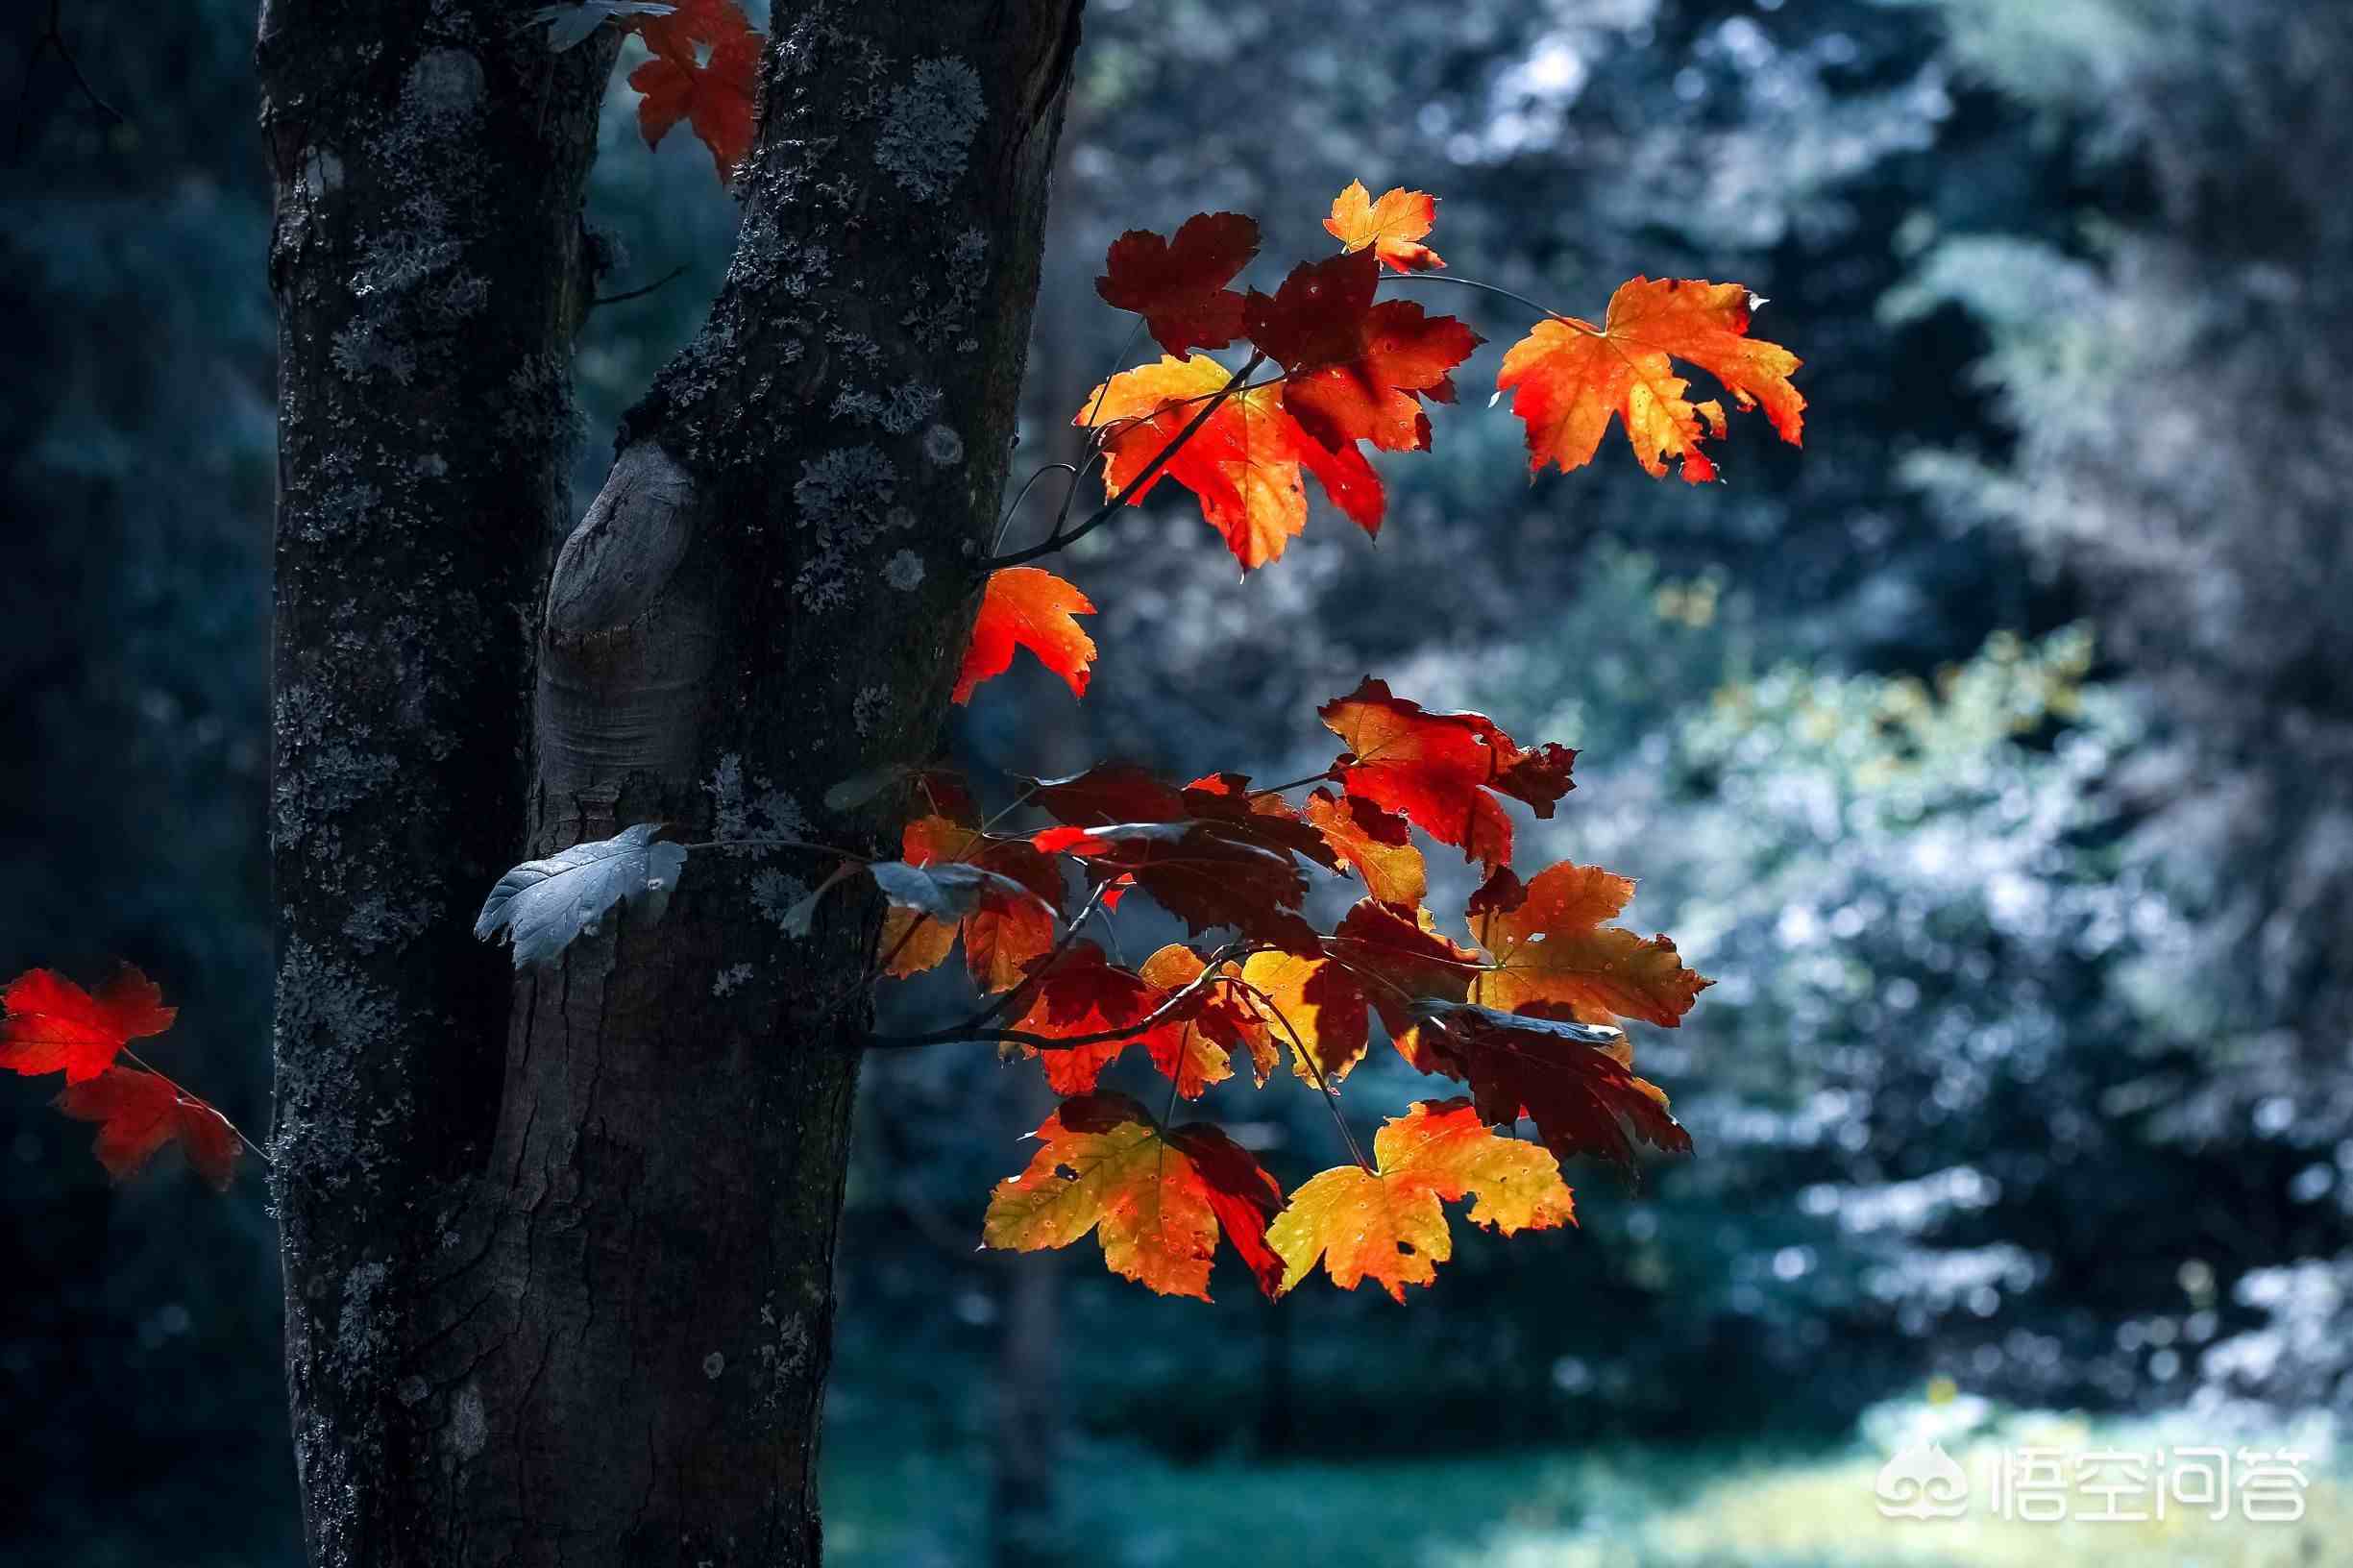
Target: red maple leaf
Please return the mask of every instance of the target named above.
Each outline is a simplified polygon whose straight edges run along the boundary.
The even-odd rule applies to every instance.
[[[1134,230],[1121,234],[1108,250],[1105,274],[1096,280],[1098,294],[1113,306],[1140,314],[1150,334],[1168,354],[1182,356],[1191,348],[1224,348],[1242,332],[1244,296],[1227,286],[1257,253],[1261,235],[1256,220],[1238,213],[1197,214],[1186,221],[1169,240],[1151,231]]]
[[[1336,767],[1345,792],[1401,814],[1442,842],[1461,847],[1467,858],[1494,866],[1509,861],[1513,828],[1494,796],[1509,796],[1530,805],[1539,818],[1549,818],[1557,799],[1570,789],[1575,750],[1552,743],[1525,750],[1487,717],[1474,713],[1434,713],[1393,695],[1385,682],[1368,676],[1356,692],[1323,705],[1318,714],[1350,749]]]
[[[952,695],[955,704],[968,703],[978,684],[1009,670],[1016,646],[1026,648],[1068,685],[1074,697],[1084,697],[1096,646],[1078,625],[1075,616],[1093,613],[1094,606],[1077,588],[1048,571],[1018,565],[992,572]]]
[[[1254,291],[1248,298],[1248,327],[1255,345],[1285,368],[1284,405],[1310,437],[1335,453],[1363,439],[1386,451],[1424,450],[1430,445],[1430,425],[1420,400],[1451,404],[1456,396],[1450,374],[1484,340],[1456,317],[1428,315],[1415,301],[1374,301],[1381,260],[1370,248],[1298,266],[1271,297]]]
[[[135,1173],[165,1143],[180,1141],[190,1165],[220,1190],[231,1186],[241,1144],[235,1130],[214,1107],[183,1091],[159,1074],[113,1066],[95,1077],[69,1085],[57,1101],[59,1109],[73,1118],[101,1124],[93,1150],[101,1164],[117,1182]]]
[[[683,119],[712,154],[722,183],[730,181],[752,146],[759,59],[766,41],[732,0],[688,0],[669,15],[633,17],[630,22],[654,55],[628,76],[629,86],[641,94],[640,127],[649,148],[656,145]]]
[[[159,1034],[171,1026],[178,1009],[161,1005],[159,989],[135,968],[126,965],[94,995],[53,970],[32,968],[10,983],[3,997],[8,1016],[0,1023],[0,1066],[27,1076],[63,1070],[70,1086],[93,1079],[108,1070],[128,1041]]]

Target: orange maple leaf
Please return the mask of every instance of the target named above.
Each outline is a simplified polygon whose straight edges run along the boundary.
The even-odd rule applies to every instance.
[[[1488,952],[1495,967],[1477,975],[1467,999],[1505,1012],[1517,1012],[1547,1003],[1591,1024],[1630,1017],[1675,1028],[1710,982],[1683,966],[1674,943],[1663,935],[1646,939],[1628,929],[1601,924],[1618,914],[1635,890],[1631,879],[1564,861],[1540,872],[1524,885],[1507,869],[1497,870],[1468,904],[1471,934]]]
[[[1016,646],[1027,648],[1050,670],[1062,677],[1076,697],[1084,697],[1096,647],[1073,617],[1093,612],[1095,607],[1076,587],[1043,569],[1017,565],[991,573],[952,695],[955,704],[968,703],[977,685],[1009,670]]]
[[[1008,877],[1037,896],[984,897],[974,912],[951,922],[895,904],[888,910],[878,950],[886,973],[900,978],[937,967],[962,938],[972,981],[985,992],[1001,992],[1019,982],[1029,963],[1052,947],[1056,929],[1052,912],[1064,893],[1061,875],[1050,859],[1026,841],[985,835],[975,823],[933,812],[910,821],[901,831],[901,858],[910,865],[967,864]]]
[[[1781,346],[1746,336],[1754,299],[1744,286],[1688,280],[1651,280],[1637,275],[1614,292],[1602,328],[1575,318],[1547,318],[1506,354],[1497,389],[1513,393],[1511,411],[1526,424],[1532,473],[1551,464],[1568,472],[1591,460],[1613,416],[1621,421],[1642,467],[1654,478],[1664,476],[1667,457],[1681,458],[1680,477],[1693,484],[1714,478],[1718,471],[1700,449],[1709,432],[1721,437],[1727,427],[1721,403],[1687,401],[1688,382],[1673,373],[1672,360],[1684,360],[1711,373],[1745,409],[1761,404],[1783,441],[1802,445],[1803,398],[1787,379],[1802,362]]]
[[[1313,475],[1334,503],[1368,533],[1377,535],[1385,506],[1382,482],[1352,441],[1335,450],[1310,437],[1288,411],[1282,384],[1271,384],[1233,393],[1147,478],[1143,472],[1183,435],[1206,404],[1233,381],[1232,372],[1205,355],[1172,357],[1119,373],[1091,394],[1072,423],[1098,431],[1105,454],[1104,483],[1107,500],[1134,487],[1127,503],[1140,505],[1164,477],[1195,494],[1207,522],[1219,532],[1246,571],[1277,558],[1305,526],[1307,510],[1302,472]]]
[[[749,152],[753,138],[758,65],[765,41],[734,0],[689,0],[668,15],[632,17],[629,22],[654,55],[630,74],[627,84],[642,95],[639,110],[641,133],[650,148],[655,146],[683,119],[712,154],[722,183],[729,183]]]
[[[1064,1247],[1092,1233],[1098,1236],[1109,1269],[1159,1292],[1210,1299],[1207,1283],[1220,1234],[1241,1257],[1267,1294],[1275,1294],[1283,1265],[1266,1241],[1266,1227],[1281,1203],[1281,1188],[1253,1157],[1213,1126],[1196,1123],[1164,1129],[1141,1106],[1122,1094],[1101,1092],[1065,1102],[1036,1132],[1042,1146],[1023,1172],[997,1185],[983,1225],[988,1246],[1026,1251]]]
[[[56,1103],[68,1117],[101,1123],[93,1152],[111,1177],[119,1181],[135,1173],[164,1144],[179,1140],[191,1166],[221,1190],[231,1186],[241,1144],[235,1130],[214,1107],[184,1092],[158,1074],[112,1066],[96,1077],[70,1084]]]
[[[1176,1027],[1153,1030],[1146,1039],[1156,1066],[1185,1099],[1198,1098],[1210,1086],[1232,1076],[1231,1054],[1239,1049],[1251,1058],[1257,1082],[1262,1087],[1280,1057],[1264,1024],[1231,985],[1213,979],[1174,1014]],[[1181,943],[1168,943],[1148,958],[1140,972],[1143,978],[1172,995],[1198,982],[1209,967],[1199,953]],[[1241,979],[1241,968],[1230,961],[1218,965],[1219,975],[1232,982]]]
[[[1573,1220],[1573,1199],[1554,1156],[1534,1144],[1494,1134],[1465,1098],[1413,1104],[1406,1116],[1387,1120],[1375,1138],[1376,1171],[1349,1165],[1323,1172],[1299,1187],[1269,1229],[1266,1239],[1286,1263],[1280,1288],[1287,1293],[1321,1262],[1337,1287],[1351,1288],[1371,1278],[1402,1304],[1406,1284],[1431,1285],[1436,1264],[1451,1258],[1451,1233],[1441,1203],[1476,1195],[1468,1218],[1508,1236],[1521,1230],[1557,1227]]]
[[[30,1076],[62,1070],[71,1086],[105,1074],[129,1041],[159,1034],[171,1026],[178,1009],[161,1005],[161,992],[137,969],[126,965],[94,995],[56,972],[41,968],[30,969],[11,982],[1,998],[7,1015],[0,1022],[0,1066]]]
[[[1322,833],[1335,853],[1360,876],[1370,896],[1385,902],[1417,906],[1428,893],[1424,858],[1412,843],[1407,819],[1359,796],[1347,797],[1319,787],[1303,801],[1302,816]]]
[[[1512,824],[1494,796],[1507,795],[1529,804],[1539,818],[1551,818],[1556,801],[1570,789],[1575,750],[1552,743],[1524,750],[1486,717],[1474,713],[1434,713],[1392,695],[1385,683],[1368,676],[1356,692],[1324,704],[1318,715],[1349,748],[1335,769],[1345,793],[1401,814],[1438,840],[1464,849],[1466,858],[1496,867],[1509,861]]]
[[[1113,306],[1140,314],[1151,336],[1171,355],[1185,355],[1190,348],[1224,348],[1242,332],[1244,296],[1227,286],[1258,252],[1261,234],[1256,220],[1238,213],[1194,214],[1167,240],[1152,231],[1137,230],[1122,233],[1108,250],[1105,274],[1095,281],[1099,295]]]
[[[1251,954],[1240,967],[1246,1000],[1274,1043],[1291,1045],[1294,1076],[1309,1083],[1334,1084],[1343,1080],[1367,1052],[1370,1004],[1363,989],[1348,968],[1326,957],[1269,951]]]
[[[1370,247],[1384,264],[1401,273],[1444,268],[1444,260],[1420,241],[1434,228],[1435,198],[1428,193],[1394,187],[1373,202],[1362,182],[1352,182],[1335,201],[1323,226],[1351,252]]]

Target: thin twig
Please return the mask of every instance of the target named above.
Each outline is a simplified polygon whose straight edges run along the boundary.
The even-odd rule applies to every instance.
[[[1577,318],[1556,310],[1510,290],[1476,280],[1443,273],[1423,272],[1400,275],[1385,275],[1384,281],[1395,283],[1411,282],[1436,282],[1467,287],[1506,298],[1535,311],[1544,318],[1558,320],[1590,333],[1592,330]]]
[[[62,0],[52,0],[45,26],[28,57],[23,84],[19,95],[22,111],[17,141],[17,153],[21,157],[30,142],[32,120],[29,101],[35,74],[43,56],[54,50],[86,102],[114,124],[127,123],[127,117],[97,93],[61,33]]]
[[[661,278],[644,286],[618,294],[595,298],[591,303],[591,308],[606,306],[639,299],[659,290],[686,274],[690,267],[682,263]]]
[[[1109,387],[1145,325],[1144,317],[1139,315],[1135,319],[1109,369],[1093,393],[1083,419],[1092,450],[1085,468],[1090,471],[1104,455],[1096,416],[1108,392]],[[1049,531],[1051,536],[1059,536],[1066,524],[1084,475],[1083,470],[1074,470]],[[1001,539],[992,546],[993,552],[1001,547]]]
[[[1130,482],[1109,499],[1103,507],[1074,528],[1065,531],[1059,527],[1040,544],[1005,555],[993,557],[980,564],[985,572],[1021,564],[1061,550],[1115,517],[1136,494],[1152,481],[1171,458],[1203,427],[1224,402],[1238,392],[1249,390],[1246,378],[1265,360],[1263,353],[1257,353],[1222,388],[1207,396],[1203,406],[1181,431],[1153,456]]]
[[[1283,793],[1307,785],[1334,781],[1337,769],[1328,769],[1321,772],[1281,784],[1252,789],[1245,794],[1245,799]]]
[[[1001,517],[990,548],[993,554],[1002,546],[1003,536],[1029,492],[1045,474],[1060,470],[1068,472],[1072,477],[1072,491],[1082,472],[1077,465],[1066,462],[1044,464],[1030,475],[1014,497]]]
[[[154,1066],[126,1046],[121,1049],[119,1054],[152,1075],[163,1081],[181,1099],[200,1105],[210,1111],[232,1129],[242,1144],[266,1165],[274,1164],[267,1152],[215,1106],[187,1090],[176,1081]]]
[[[1233,983],[1262,1004],[1282,1025],[1293,1047],[1296,1061],[1306,1066],[1322,1096],[1339,1133],[1356,1163],[1367,1173],[1377,1173],[1377,1168],[1366,1157],[1339,1110],[1336,1093],[1322,1068],[1278,1004],[1264,991],[1238,978]]]
[[[1217,949],[1200,975],[1171,994],[1148,1016],[1132,1023],[1086,1035],[1055,1037],[1016,1029],[986,1027],[986,1016],[928,1033],[915,1036],[870,1035],[867,1043],[873,1048],[905,1048],[972,1041],[1007,1042],[1027,1045],[1039,1050],[1066,1049],[1133,1039],[1165,1022],[1191,994],[1213,983],[1242,984],[1237,977],[1220,972],[1227,964],[1254,949],[1243,948],[1239,954],[1231,947]]]

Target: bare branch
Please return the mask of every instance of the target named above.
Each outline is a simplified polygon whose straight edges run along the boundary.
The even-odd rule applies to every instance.
[[[22,109],[16,148],[20,158],[29,144],[32,126],[30,99],[35,74],[43,57],[52,51],[57,55],[87,104],[113,124],[127,123],[127,117],[99,95],[87,78],[61,31],[62,0],[52,0],[44,27],[28,58],[19,98]]]

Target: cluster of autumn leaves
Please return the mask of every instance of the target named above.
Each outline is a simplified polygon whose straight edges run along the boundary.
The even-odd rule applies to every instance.
[[[1520,746],[1483,715],[1430,713],[1370,679],[1319,711],[1345,749],[1322,775],[1272,790],[1216,773],[1178,789],[1120,765],[1028,786],[1020,798],[1060,824],[1022,836],[992,833],[956,785],[926,776],[896,864],[872,868],[892,904],[878,958],[885,973],[906,976],[943,964],[961,943],[973,984],[998,1000],[969,1027],[1040,1060],[1064,1103],[1042,1126],[1029,1168],[996,1188],[983,1229],[989,1245],[1028,1250],[1097,1236],[1110,1268],[1162,1292],[1204,1296],[1221,1238],[1275,1296],[1321,1266],[1344,1288],[1371,1279],[1399,1299],[1452,1253],[1444,1204],[1471,1198],[1470,1220],[1507,1233],[1564,1224],[1574,1212],[1558,1161],[1584,1154],[1630,1166],[1639,1147],[1690,1148],[1661,1091],[1633,1073],[1623,1019],[1675,1027],[1705,985],[1668,941],[1614,925],[1633,883],[1601,869],[1561,862],[1522,882],[1511,870],[1510,797],[1547,818],[1570,785],[1573,751]],[[1436,271],[1434,197],[1399,187],[1376,199],[1356,182],[1324,220],[1339,253],[1297,265],[1272,295],[1233,286],[1261,245],[1256,220],[1235,213],[1195,214],[1169,235],[1136,230],[1114,242],[1096,288],[1165,352],[1095,386],[1077,411],[1111,509],[1142,502],[1164,478],[1189,491],[1245,572],[1276,559],[1306,525],[1308,479],[1367,535],[1378,535],[1387,498],[1366,453],[1428,449],[1428,404],[1455,402],[1454,373],[1483,340],[1463,322],[1379,293],[1383,281]],[[1636,278],[1615,291],[1601,324],[1547,314],[1506,354],[1496,387],[1525,427],[1532,473],[1590,462],[1613,419],[1654,478],[1675,459],[1687,482],[1717,477],[1703,445],[1727,429],[1721,401],[1692,401],[1676,360],[1703,368],[1795,445],[1802,434],[1796,355],[1747,334],[1754,301],[1742,285]],[[1136,1046],[1167,1082],[1171,1110],[1246,1066],[1262,1087],[1283,1065],[1329,1099],[1368,1051],[1375,1018],[1407,1065],[1469,1090],[1389,1119],[1352,1164],[1317,1174],[1288,1196],[1251,1154],[1209,1122],[1167,1125],[1136,1099],[1096,1087],[1108,1065]],[[1083,697],[1096,649],[1075,619],[1093,607],[1071,583],[1018,561],[991,573],[953,697],[961,703],[1026,647]],[[1125,968],[1079,931],[1131,889],[1141,889],[1197,938],[1232,933],[1213,949],[1173,943]],[[1484,869],[1457,941],[1433,915],[1415,829]],[[1305,919],[1306,866],[1361,880],[1366,893],[1327,934]],[[1061,919],[1066,862],[1090,891],[1075,917]],[[1239,371],[1200,351],[1248,347]],[[1535,1142],[1500,1133],[1527,1119]]]
[[[1630,1166],[1641,1144],[1678,1153],[1690,1145],[1658,1089],[1633,1073],[1622,1018],[1676,1026],[1707,982],[1683,965],[1672,942],[1609,924],[1634,891],[1628,879],[1565,862],[1522,882],[1511,870],[1509,798],[1547,818],[1570,787],[1575,752],[1554,744],[1524,748],[1483,715],[1429,712],[1371,679],[1318,711],[1344,748],[1323,774],[1271,790],[1221,773],[1178,788],[1124,764],[1025,786],[1019,799],[1057,824],[1026,833],[993,832],[952,777],[924,773],[912,781],[921,807],[901,832],[901,862],[873,870],[892,903],[877,954],[883,972],[901,977],[941,966],[961,946],[973,986],[997,999],[969,1031],[1037,1059],[1064,1103],[1038,1131],[1041,1147],[1026,1171],[997,1187],[983,1227],[989,1245],[1032,1251],[1097,1235],[1109,1267],[1158,1291],[1205,1297],[1218,1241],[1231,1245],[1269,1295],[1284,1293],[1321,1263],[1339,1286],[1428,1284],[1451,1246],[1441,1203],[1472,1196],[1471,1219],[1507,1232],[1563,1224],[1573,1213],[1558,1160],[1587,1154]],[[1246,1070],[1261,1087],[1283,1070],[1328,1097],[1368,1055],[1375,1020],[1409,1066],[1464,1086],[1468,1097],[1416,1104],[1377,1134],[1372,1159],[1316,1175],[1289,1197],[1248,1150],[1207,1122],[1166,1124],[1135,1099],[1098,1087],[1107,1067],[1134,1049],[1167,1082],[1171,1107]],[[1140,891],[1211,946],[1170,943],[1128,968],[1080,932],[1131,891]],[[1429,876],[1415,830],[1484,869],[1457,941],[1425,906]],[[1305,918],[1310,868],[1361,881],[1365,894],[1326,933]],[[1074,869],[1084,900],[1065,918],[1066,870]],[[1538,1142],[1495,1133],[1527,1117]]]
[[[825,892],[863,868],[889,903],[874,969],[900,978],[939,967],[960,949],[985,1011],[931,1039],[992,1040],[1037,1060],[1063,1102],[1038,1130],[1035,1159],[994,1190],[983,1226],[989,1245],[1030,1251],[1097,1237],[1109,1268],[1159,1291],[1205,1298],[1218,1245],[1231,1246],[1267,1295],[1282,1295],[1320,1266],[1343,1288],[1370,1279],[1400,1300],[1452,1253],[1445,1204],[1470,1199],[1469,1220],[1507,1234],[1570,1222],[1574,1204],[1558,1162],[1581,1154],[1630,1167],[1640,1148],[1689,1150],[1662,1091],[1634,1073],[1623,1020],[1676,1027],[1705,986],[1668,941],[1611,924],[1633,894],[1630,879],[1567,861],[1518,878],[1507,798],[1546,819],[1572,786],[1573,750],[1520,745],[1483,715],[1428,712],[1372,679],[1318,710],[1342,749],[1322,774],[1273,788],[1221,772],[1177,787],[1121,764],[1024,787],[1018,800],[1054,825],[1004,834],[947,773],[885,769],[916,804],[893,861],[847,860],[786,922],[800,932]],[[1095,386],[1078,411],[1112,515],[1170,480],[1191,495],[1245,571],[1272,562],[1306,525],[1308,479],[1369,536],[1382,527],[1386,493],[1366,453],[1429,448],[1428,404],[1455,402],[1454,372],[1483,340],[1463,322],[1379,293],[1381,282],[1442,270],[1428,193],[1350,184],[1325,219],[1338,254],[1297,265],[1272,295],[1232,286],[1261,245],[1257,222],[1234,213],[1196,214],[1168,236],[1136,230],[1115,241],[1097,286],[1165,352]],[[1753,301],[1741,285],[1635,278],[1613,294],[1602,324],[1547,314],[1505,355],[1497,387],[1525,425],[1532,472],[1583,466],[1614,419],[1654,478],[1674,458],[1692,483],[1716,477],[1702,445],[1727,425],[1719,401],[1691,402],[1677,359],[1704,369],[1794,445],[1802,431],[1794,355],[1746,334]],[[152,983],[129,968],[94,994],[43,968],[6,988],[0,1067],[67,1078],[60,1108],[99,1125],[96,1155],[120,1179],[171,1141],[216,1186],[232,1181],[242,1139],[227,1120],[128,1051],[174,1020]],[[728,178],[749,150],[760,37],[733,0],[589,0],[544,12],[563,48],[608,22],[638,34],[652,57],[631,76],[649,143],[686,121]],[[1285,1193],[1255,1155],[1212,1122],[1171,1122],[1099,1080],[1132,1049],[1166,1081],[1168,1111],[1246,1070],[1261,1088],[1285,1069],[1324,1097],[1355,1159]],[[1043,568],[1006,563],[991,574],[953,695],[962,703],[1025,647],[1083,696],[1096,649],[1075,618],[1093,609],[1077,588]],[[548,941],[557,953],[607,904],[670,887],[650,870],[617,879],[612,867],[647,865],[660,823],[509,873],[508,905],[557,877],[594,875],[598,891]],[[1338,1110],[1337,1088],[1370,1052],[1375,1020],[1407,1065],[1467,1091],[1387,1119],[1365,1155]],[[1130,968],[1083,933],[1140,890],[1189,931]],[[1455,937],[1426,905],[1430,882],[1416,831],[1483,869]],[[1327,933],[1306,916],[1310,869],[1360,882],[1364,894]],[[1238,344],[1250,352],[1238,372],[1206,354]]]
[[[1140,504],[1166,479],[1186,489],[1245,572],[1276,560],[1307,524],[1309,480],[1366,535],[1377,537],[1386,511],[1386,490],[1365,453],[1429,450],[1433,438],[1427,404],[1456,402],[1454,373],[1484,339],[1461,321],[1408,300],[1377,297],[1382,282],[1440,272],[1445,261],[1424,242],[1435,224],[1434,197],[1399,187],[1374,199],[1360,181],[1339,193],[1323,224],[1341,248],[1336,255],[1297,264],[1272,295],[1232,286],[1261,247],[1257,220],[1231,212],[1195,214],[1169,235],[1132,230],[1112,244],[1096,289],[1107,303],[1135,314],[1164,354],[1157,362],[1123,370],[1091,391],[1072,422],[1088,431],[1108,505]],[[1784,441],[1801,442],[1804,401],[1789,379],[1802,362],[1783,347],[1747,335],[1754,299],[1741,284],[1635,277],[1615,290],[1601,323],[1546,315],[1505,354],[1496,388],[1524,425],[1532,473],[1586,465],[1615,419],[1646,472],[1663,478],[1670,458],[1694,484],[1718,477],[1703,445],[1728,429],[1721,400],[1692,401],[1677,359],[1710,372],[1742,408],[1761,407]],[[1094,608],[1076,587],[1041,568],[1010,564],[991,575],[954,697],[961,703],[1025,646],[1082,696],[1096,648],[1075,619]],[[1239,372],[1202,352],[1241,343],[1251,352]]]

